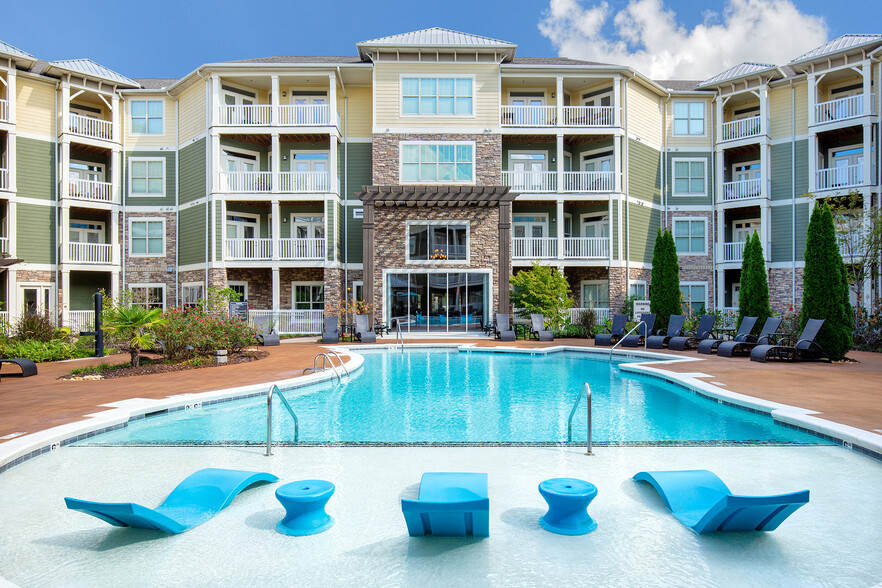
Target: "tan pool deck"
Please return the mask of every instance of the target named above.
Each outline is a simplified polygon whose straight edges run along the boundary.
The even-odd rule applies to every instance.
[[[0,376],[0,438],[15,433],[28,434],[81,419],[86,415],[104,410],[101,404],[133,398],[161,398],[183,393],[202,392],[294,377],[313,364],[313,357],[323,349],[316,339],[285,340],[281,346],[267,348],[268,358],[249,363],[127,378],[93,381],[60,381],[56,379],[74,368],[97,363],[117,363],[128,360],[127,356],[39,364],[37,376],[26,378],[16,377],[17,367],[4,364]],[[719,358],[715,356],[698,356],[696,352],[662,352],[669,355],[685,356],[705,360],[668,365],[663,368],[673,372],[699,372],[710,375],[705,381],[724,386],[727,390],[819,412],[818,417],[873,432],[882,431],[882,353],[852,352],[848,355],[858,363],[755,363],[746,358]],[[593,342],[582,339],[559,339],[551,343],[516,341],[516,347],[533,348],[560,345],[593,346]],[[489,338],[475,339],[408,339],[406,343],[469,343],[484,346],[502,345]]]

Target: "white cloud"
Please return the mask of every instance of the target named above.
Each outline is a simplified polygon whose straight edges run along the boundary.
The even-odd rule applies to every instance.
[[[826,42],[828,30],[823,18],[801,13],[790,0],[728,0],[721,13],[709,11],[702,13],[704,21],[690,30],[678,24],[676,12],[666,8],[661,0],[630,0],[626,7],[614,13],[607,1],[584,4],[579,0],[551,0],[538,26],[541,33],[553,43],[560,56],[630,66],[654,79],[705,79],[744,61],[784,64],[805,52]]]

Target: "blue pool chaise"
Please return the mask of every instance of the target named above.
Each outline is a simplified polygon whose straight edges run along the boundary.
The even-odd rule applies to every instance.
[[[66,508],[89,514],[117,527],[133,527],[157,530],[172,534],[182,533],[207,521],[229,505],[238,494],[253,484],[275,482],[279,479],[270,473],[210,468],[197,471],[183,480],[155,510],[133,503],[113,503],[93,502],[65,497]]]
[[[401,504],[409,535],[413,537],[429,535],[437,537],[463,537],[470,535],[477,537],[489,537],[489,506],[487,473],[447,473],[429,472],[422,475],[417,500],[402,499]]]
[[[642,471],[632,477],[637,481],[646,481],[653,485],[672,514],[686,526],[700,534],[718,531],[773,531],[791,514],[809,501],[809,490],[780,495],[760,496],[734,496],[720,478],[708,470],[686,470],[682,471]]]

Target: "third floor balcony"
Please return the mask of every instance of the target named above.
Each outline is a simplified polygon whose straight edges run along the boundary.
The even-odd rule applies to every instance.
[[[739,140],[759,136],[762,130],[761,117],[758,115],[722,123],[720,142]]]
[[[500,110],[500,124],[504,127],[612,127],[615,123],[615,106],[562,106],[559,113],[557,106],[533,105],[501,105]]]
[[[113,140],[112,125],[111,121],[75,113],[69,113],[69,131],[73,134],[89,138],[109,141]]]
[[[510,186],[513,191],[523,193],[595,193],[612,192],[616,190],[616,171],[564,171],[561,175],[562,181],[558,182],[558,173],[554,171],[535,171],[531,172],[519,171],[502,171],[503,185]]]
[[[9,106],[8,100],[4,99],[0,99],[0,122],[9,122],[10,119]]]
[[[9,176],[7,168],[0,168],[0,190],[9,190]]]
[[[301,126],[305,127],[326,126],[334,124],[330,104],[304,104],[278,105],[278,117],[273,117],[273,107],[268,104],[260,104],[244,105],[238,104],[236,105],[223,105],[218,107],[218,113],[217,124],[223,126],[275,126],[294,127]]]
[[[870,114],[876,114],[875,101],[875,94],[871,94],[870,105],[867,107],[864,93],[855,95],[831,100],[819,103],[815,105],[814,119],[814,124],[822,124],[846,120]]]
[[[275,192],[284,193],[327,193],[332,191],[330,171],[282,171],[278,173],[278,186],[274,190],[273,179],[273,173],[269,171],[226,171],[219,174],[219,190],[223,192],[236,193],[271,193]]]

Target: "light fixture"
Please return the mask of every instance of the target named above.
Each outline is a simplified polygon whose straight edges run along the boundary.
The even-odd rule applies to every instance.
[[[281,93],[282,97],[286,97],[287,95],[287,91],[282,91]]]

